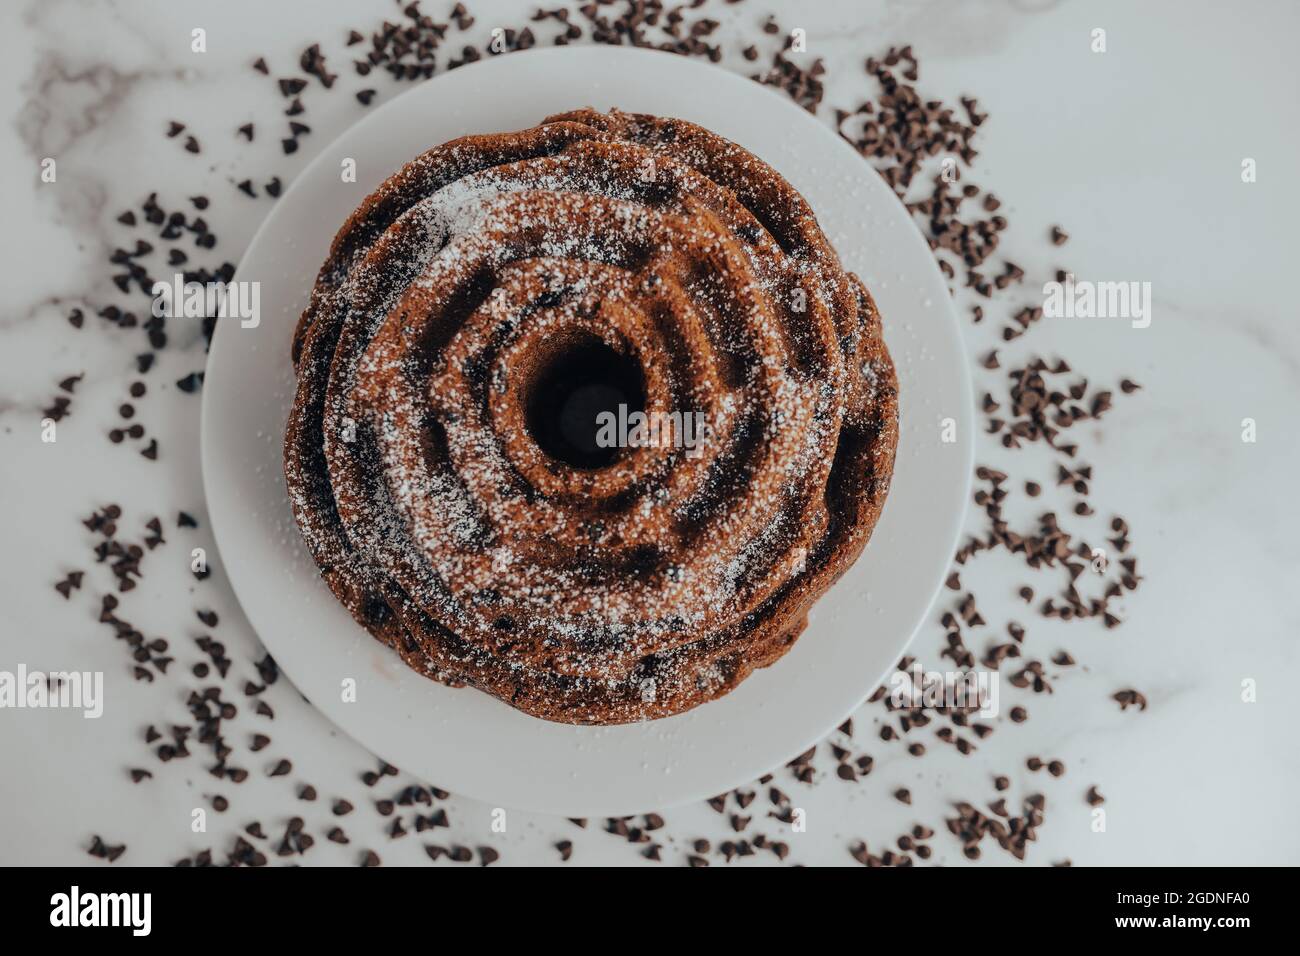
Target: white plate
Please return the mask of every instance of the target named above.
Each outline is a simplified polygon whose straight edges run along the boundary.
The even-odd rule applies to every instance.
[[[828,128],[781,95],[739,75],[671,54],[614,47],[572,47],[513,53],[461,68],[418,86],[365,117],[320,154],[293,183],[252,240],[236,278],[261,282],[261,323],[256,329],[220,319],[212,344],[203,396],[202,456],[209,511],[226,572],[251,623],[292,682],[332,720],[384,759],[439,786],[495,805],[575,816],[629,815],[713,795],[750,781],[803,751],[851,713],[894,665],[933,603],[953,553],[967,497],[972,459],[973,404],[957,319],[932,255],[901,204],[866,162]],[[584,106],[615,107],[689,119],[739,143],[770,163],[807,197],[845,265],[865,280],[882,311],[886,341],[898,368],[902,417],[896,469],[884,514],[864,555],[812,611],[811,624],[791,652],[725,697],[683,715],[643,724],[599,728],[559,725],[526,716],[479,692],[449,689],[416,675],[352,621],[323,584],[290,516],[282,471],[282,436],[295,385],[289,358],[290,335],[335,231],[370,190],[424,149],[462,135],[527,128],[550,114]],[[355,159],[358,183],[341,183],[342,159]],[[343,702],[340,684],[348,677],[357,680],[357,702]],[[944,418],[955,420],[957,442],[940,441]]]

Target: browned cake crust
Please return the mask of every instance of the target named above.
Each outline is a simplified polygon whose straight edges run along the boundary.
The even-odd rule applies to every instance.
[[[691,123],[651,116],[578,110],[517,133],[465,137],[430,150],[405,166],[362,203],[336,237],[292,341],[298,386],[285,437],[285,468],[295,518],[328,586],[358,622],[421,673],[452,686],[471,685],[537,717],[572,723],[612,724],[668,716],[719,697],[787,651],[805,626],[808,609],[862,552],[886,499],[897,443],[897,382],[874,303],[857,276],[845,272],[804,199],[775,171],[749,152]],[[543,448],[544,380],[577,353],[604,356],[625,370],[645,412],[702,412],[710,432],[695,450],[669,442],[625,449],[598,466],[562,460]]]

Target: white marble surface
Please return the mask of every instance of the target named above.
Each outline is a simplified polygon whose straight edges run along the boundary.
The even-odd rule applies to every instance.
[[[879,708],[859,712],[855,749],[875,755],[875,771],[857,784],[837,780],[826,759],[813,788],[777,777],[808,815],[807,833],[791,834],[772,820],[760,827],[803,863],[849,864],[848,844],[863,837],[877,852],[915,821],[938,828],[954,800],[988,801],[994,772],[1013,777],[1012,798],[1043,791],[1049,811],[1029,863],[1300,863],[1300,829],[1293,812],[1300,771],[1287,692],[1295,668],[1300,526],[1292,493],[1300,464],[1294,411],[1300,401],[1300,333],[1288,284],[1297,250],[1297,68],[1288,46],[1300,27],[1300,8],[1286,2],[841,2],[776,8],[786,26],[801,26],[829,69],[827,104],[857,103],[868,89],[860,61],[892,44],[912,43],[922,61],[922,90],[949,99],[975,93],[987,111],[974,178],[1002,198],[1012,225],[1002,250],[1040,280],[1060,264],[1090,278],[1151,281],[1155,316],[1146,330],[1122,322],[1048,321],[1002,351],[1005,365],[1032,354],[1067,355],[1076,370],[1098,384],[1132,376],[1146,387],[1079,435],[1081,459],[1093,465],[1096,520],[1125,515],[1146,581],[1123,605],[1124,626],[1041,621],[1014,598],[1017,585],[1037,581],[1003,554],[984,556],[962,571],[994,633],[1009,619],[1025,621],[1036,657],[1067,647],[1083,666],[1061,676],[1051,697],[1029,697],[1030,722],[1002,727],[966,759],[922,733],[930,752],[920,761],[876,738]],[[104,670],[109,704],[97,722],[69,712],[0,710],[0,863],[82,862],[92,832],[130,847],[122,863],[161,863],[216,843],[253,818],[275,833],[296,812],[319,834],[334,794],[361,804],[370,758],[281,683],[268,698],[277,712],[265,758],[293,757],[294,774],[271,781],[255,758],[251,783],[214,787],[201,758],[160,768],[154,781],[131,785],[126,766],[156,767],[139,734],[143,725],[183,719],[184,670],[148,686],[131,681],[122,644],[95,617],[109,575],[90,563],[90,538],[78,520],[99,504],[121,502],[131,528],[161,514],[169,544],[146,557],[147,576],[122,609],[147,635],[170,638],[181,669],[194,661],[195,607],[215,608],[240,681],[258,647],[219,571],[200,585],[187,575],[188,548],[209,545],[197,456],[198,396],[179,395],[171,382],[203,364],[201,338],[173,320],[173,345],[150,375],[139,415],[163,446],[157,464],[105,439],[141,348],[140,333],[109,330],[92,316],[78,333],[64,319],[70,308],[116,300],[104,258],[125,237],[114,216],[157,188],[171,209],[198,192],[215,198],[205,216],[220,236],[217,261],[237,258],[270,203],[242,197],[231,184],[248,176],[288,178],[361,111],[348,92],[305,94],[312,133],[292,158],[278,151],[279,99],[247,63],[264,54],[276,75],[295,74],[298,51],[315,40],[336,60],[347,26],[366,30],[396,12],[390,3],[89,3],[43,0],[0,9],[0,72],[7,90],[1,136],[4,283],[0,285],[0,589],[0,667]],[[616,837],[546,817],[510,813],[505,835],[491,832],[491,807],[452,797],[441,841],[499,847],[507,864],[555,862],[554,841],[574,840],[574,863],[637,863],[637,849]],[[367,807],[345,821],[354,843],[345,850],[319,840],[305,862],[353,862],[360,847],[374,847],[387,862],[424,862],[417,836],[390,842]],[[691,837],[727,838],[725,820],[702,804],[667,812],[665,859],[680,863]],[[976,457],[1019,478],[1054,484],[1054,463],[1037,447],[1007,454],[983,436]],[[86,372],[55,444],[40,441],[40,415],[61,377]],[[768,6],[755,3],[721,9],[730,64]],[[203,835],[190,833],[190,811],[218,791],[233,801]],[[479,4],[479,41],[494,22],[517,24],[531,4]],[[197,158],[161,134],[168,118],[184,120],[205,147]],[[1094,782],[1107,797],[1107,832],[1094,833],[1083,793]],[[966,328],[972,357],[998,345],[999,321]],[[1059,781],[1023,769],[1029,754],[1062,758],[1069,770]],[[1108,695],[1130,685],[1148,695],[1148,711],[1120,713]],[[72,567],[88,570],[86,587],[65,603],[51,585]],[[942,832],[933,841],[936,861],[964,865],[958,844]],[[931,662],[943,635],[937,623],[923,630],[913,649]],[[311,781],[324,799],[312,805],[292,799],[293,782]],[[1013,524],[1036,513],[1021,495],[1008,504]],[[1057,222],[1073,237],[1055,250],[1042,237]],[[190,29],[207,28],[208,53],[190,53]],[[41,158],[57,159],[57,183],[39,183]],[[199,515],[199,531],[177,531],[176,510]],[[1107,29],[1108,52],[1089,52],[1089,31]],[[260,134],[250,147],[232,133],[250,119]],[[1241,182],[1242,158],[1258,161],[1258,182]],[[1002,383],[972,361],[980,391]],[[1258,422],[1258,441],[1241,442],[1242,419]],[[264,727],[241,714],[232,739]],[[1258,702],[1241,702],[1242,680],[1257,682]],[[901,785],[914,793],[910,808],[888,796]],[[989,843],[982,864],[1010,861]],[[362,85],[344,68],[345,91]],[[375,76],[381,98],[396,88]]]

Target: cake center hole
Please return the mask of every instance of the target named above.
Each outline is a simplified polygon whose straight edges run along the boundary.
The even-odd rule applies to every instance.
[[[557,347],[540,360],[526,398],[525,412],[527,426],[536,443],[551,457],[578,468],[593,469],[610,465],[620,456],[622,449],[615,444],[600,441],[602,414],[625,415],[644,410],[645,396],[643,377],[639,365],[633,358],[619,353],[594,336],[584,335]]]

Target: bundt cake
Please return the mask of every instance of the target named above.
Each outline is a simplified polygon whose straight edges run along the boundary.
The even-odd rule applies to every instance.
[[[665,717],[719,697],[787,652],[805,626],[808,609],[859,556],[882,510],[897,444],[897,382],[873,299],[856,276],[844,270],[805,200],[774,169],[735,144],[688,121],[578,109],[520,132],[457,138],[414,159],[365,199],[337,233],[291,343],[298,384],[285,435],[285,470],[294,516],[326,583],[355,619],[423,675],[453,686],[470,685],[538,718],[571,723],[611,724]]]

